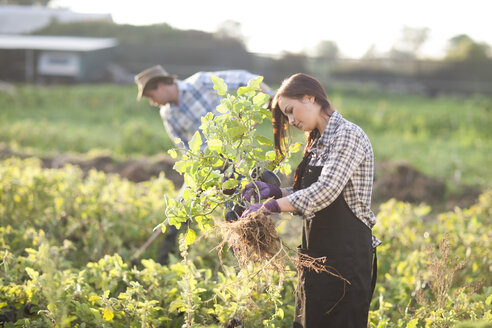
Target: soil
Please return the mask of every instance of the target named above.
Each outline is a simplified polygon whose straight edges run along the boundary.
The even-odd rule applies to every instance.
[[[448,195],[445,183],[425,175],[406,163],[384,162],[375,163],[375,178],[373,192],[373,207],[389,199],[394,198],[398,200],[417,204],[424,203],[437,207],[442,210],[450,210],[456,207],[468,207],[476,202],[481,192],[479,188],[468,186],[459,186],[454,193]],[[134,182],[142,182],[157,176],[162,172],[178,189],[183,183],[183,177],[173,169],[174,161],[170,156],[162,154],[154,157],[145,157],[119,162],[109,156],[99,156],[90,158],[64,155],[53,157],[40,157],[43,168],[60,168],[67,164],[78,165],[86,175],[89,170],[94,169],[108,173],[118,174],[122,177]],[[32,156],[25,154],[20,154],[5,148],[0,148],[0,159],[11,157],[27,158]],[[289,185],[293,177],[281,176],[283,186]]]
[[[177,172],[173,168],[175,161],[168,155],[161,154],[153,157],[144,157],[136,159],[132,159],[120,162],[109,156],[99,156],[88,158],[89,157],[61,155],[54,157],[40,157],[43,168],[60,168],[68,164],[79,166],[85,175],[92,169],[104,172],[109,174],[113,173],[118,175],[133,182],[140,182],[148,180],[153,177],[157,177],[161,172],[178,187],[183,184],[183,177]],[[27,154],[18,153],[8,149],[0,147],[0,159],[11,157],[28,158],[34,156]]]

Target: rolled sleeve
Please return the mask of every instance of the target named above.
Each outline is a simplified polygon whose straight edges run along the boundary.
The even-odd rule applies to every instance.
[[[364,158],[364,151],[360,137],[356,131],[347,130],[334,138],[327,150],[328,152],[320,155],[327,157],[318,181],[307,188],[297,191],[286,197],[292,205],[307,218],[312,218],[315,213],[325,208],[335,201],[340,194],[358,166]]]

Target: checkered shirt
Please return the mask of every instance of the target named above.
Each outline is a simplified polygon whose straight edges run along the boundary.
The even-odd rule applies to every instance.
[[[344,119],[341,114],[336,111],[331,115],[327,126],[320,137],[315,141],[310,150],[312,156],[309,165],[316,166],[324,166],[317,181],[307,188],[296,191],[289,195],[288,199],[304,217],[308,219],[314,217],[315,213],[329,206],[342,193],[345,201],[356,217],[371,229],[376,224],[376,217],[370,208],[374,169],[374,160],[372,147],[369,139],[362,129],[356,125]],[[373,247],[377,247],[381,242],[373,236]]]
[[[230,71],[206,72],[199,72],[182,81],[178,79],[177,84],[179,92],[179,104],[166,104],[160,108],[160,116],[169,135],[173,141],[177,138],[181,139],[186,147],[196,131],[198,131],[201,124],[201,118],[210,112],[216,115],[221,115],[215,109],[220,103],[221,98],[214,89],[214,85],[210,76],[215,75],[223,79],[227,85],[229,90],[235,90],[242,86],[246,86],[250,80],[258,77],[258,76],[243,70],[228,70]]]

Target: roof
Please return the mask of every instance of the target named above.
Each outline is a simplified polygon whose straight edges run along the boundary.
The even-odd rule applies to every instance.
[[[0,49],[15,49],[38,50],[81,51],[81,52],[98,50],[117,46],[117,41],[113,38],[98,38],[78,37],[56,36],[42,36],[20,35],[0,35]]]
[[[82,21],[107,21],[111,22],[112,18],[110,14],[82,13],[77,13],[61,8],[54,8],[30,6],[17,6],[5,5],[0,7],[0,34],[24,34],[33,32],[48,25],[53,21],[64,23]]]

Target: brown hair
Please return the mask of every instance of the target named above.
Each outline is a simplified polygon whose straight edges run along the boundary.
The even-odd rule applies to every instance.
[[[159,83],[161,83],[169,85],[176,83],[176,79],[172,77],[158,77],[151,79],[145,86],[143,92],[144,95],[146,91],[158,89],[157,88]]]
[[[284,80],[274,96],[271,103],[273,132],[274,134],[274,143],[278,161],[282,160],[285,156],[288,147],[285,134],[288,124],[288,119],[280,109],[278,101],[281,96],[293,99],[301,99],[306,96],[311,96],[315,98],[315,102],[320,105],[322,111],[327,112],[332,108],[324,89],[320,82],[316,79],[306,74],[301,73],[297,73]],[[298,166],[295,172],[294,181],[294,189],[300,189],[300,177],[303,173],[305,167],[309,161],[307,157],[309,149],[312,144],[321,134],[317,128],[307,133],[307,143],[304,152],[304,158]]]

